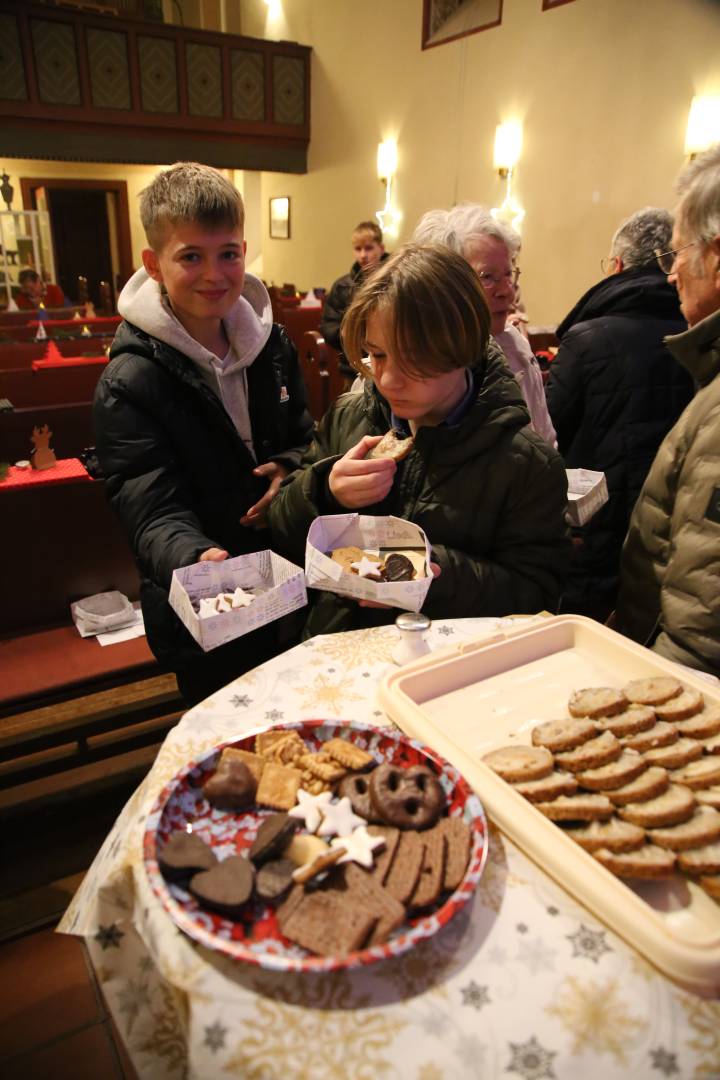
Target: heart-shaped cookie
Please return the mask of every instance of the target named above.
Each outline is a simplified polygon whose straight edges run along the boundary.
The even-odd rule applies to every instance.
[[[185,882],[201,871],[210,870],[217,862],[217,858],[211,848],[196,835],[179,830],[171,834],[158,857],[158,863],[161,871],[166,880],[178,883]]]
[[[191,880],[188,887],[190,892],[202,906],[221,915],[235,919],[240,917],[242,910],[252,894],[254,878],[254,868],[247,858],[240,856],[231,856],[216,864],[212,869],[196,874]]]

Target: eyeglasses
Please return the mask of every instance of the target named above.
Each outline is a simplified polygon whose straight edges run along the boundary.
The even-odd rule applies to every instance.
[[[478,271],[477,274],[483,289],[490,291],[496,288],[502,283],[513,288],[517,286],[521,272],[518,267],[516,267],[500,275],[494,275],[485,271]]]
[[[671,274],[677,258],[678,253],[696,244],[698,241],[692,241],[676,249],[665,252],[656,251],[654,252],[657,263],[662,271],[667,275]]]

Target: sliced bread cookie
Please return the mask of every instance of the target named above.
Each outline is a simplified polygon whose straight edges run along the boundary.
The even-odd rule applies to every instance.
[[[671,773],[671,781],[689,786],[692,790],[707,788],[720,783],[720,758],[713,756],[704,756]]]
[[[536,746],[543,746],[552,752],[559,752],[577,748],[598,734],[595,724],[586,718],[570,719],[565,718],[546,722],[536,726],[532,731],[532,743]]]
[[[676,858],[674,853],[647,842],[644,846],[632,852],[622,853],[614,853],[606,848],[594,852],[594,857],[604,866],[613,873],[624,878],[659,879],[672,876],[675,866]]]
[[[623,805],[647,801],[661,795],[669,787],[669,777],[666,770],[656,766],[651,766],[635,780],[621,787],[608,791],[608,795],[615,805]]]
[[[575,774],[580,785],[591,790],[602,791],[608,791],[615,788],[619,788],[640,776],[648,767],[642,756],[636,752],[629,750],[624,750],[616,760],[600,767],[583,771]]]
[[[683,786],[671,784],[663,794],[653,799],[640,803],[633,803],[619,809],[617,814],[625,820],[645,828],[658,828],[687,821],[693,814],[696,804],[693,793]]]
[[[653,709],[645,705],[633,704],[627,710],[612,717],[599,718],[596,722],[601,729],[609,730],[617,737],[629,736],[652,728],[656,721],[656,715]]]
[[[549,750],[543,747],[534,747],[522,745],[515,745],[496,749],[483,756],[482,761],[505,780],[509,782],[529,781],[549,776],[553,769],[553,757]]]
[[[683,823],[668,827],[651,829],[648,834],[650,840],[662,847],[677,851],[682,851],[703,846],[712,843],[720,837],[720,812],[708,806],[699,806],[689,820]]]
[[[682,684],[673,677],[654,676],[632,680],[623,687],[623,692],[629,701],[649,706],[661,704],[679,695],[683,689]]]
[[[607,821],[593,821],[588,825],[569,827],[563,830],[584,849],[592,852],[604,847],[613,852],[622,852],[635,850],[645,843],[645,830],[633,824],[614,818]]]
[[[683,852],[678,855],[678,862],[681,868],[687,872],[693,874],[711,875],[720,874],[720,843],[715,843]]]
[[[707,754],[712,754],[716,755],[720,754],[720,734],[710,738],[702,740],[703,751]]]
[[[704,700],[702,695],[699,691],[692,689],[685,689],[681,694],[664,703],[655,706],[656,715],[661,719],[671,722],[688,718],[700,712],[704,707]]]
[[[698,804],[711,806],[720,810],[720,786],[693,791]]]
[[[636,734],[622,738],[623,745],[642,753],[647,750],[662,746],[670,745],[678,741],[679,736],[675,727],[666,721],[659,721],[653,727]]]
[[[535,807],[547,817],[555,821],[575,821],[605,819],[610,817],[613,811],[613,805],[604,794],[580,794],[569,796],[561,796],[552,801],[535,803]]]
[[[556,754],[555,761],[558,766],[574,773],[595,768],[615,760],[620,757],[622,750],[621,744],[610,731],[605,731],[576,749]]]
[[[578,789],[578,782],[572,774],[559,771],[554,771],[548,776],[542,779],[516,783],[511,786],[531,802],[539,802],[550,801],[561,795],[574,795]]]
[[[624,711],[630,703],[623,693],[611,688],[588,688],[573,692],[569,700],[568,709],[572,716],[594,719],[601,717],[611,716]]]
[[[702,746],[695,740],[687,738],[680,738],[677,742],[667,746],[646,750],[643,754],[644,759],[650,764],[658,765],[670,769],[678,769],[700,758],[703,752]]]
[[[681,735],[701,739],[707,739],[720,733],[720,708],[705,709],[691,717],[683,720],[674,720],[673,724]]]

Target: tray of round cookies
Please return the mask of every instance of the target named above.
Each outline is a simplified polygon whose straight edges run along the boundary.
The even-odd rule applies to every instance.
[[[720,684],[675,664],[590,619],[569,615],[430,654],[387,676],[380,687],[380,703],[403,731],[429,745],[460,770],[481,798],[489,817],[547,872],[662,971],[683,984],[706,994],[720,994]]]

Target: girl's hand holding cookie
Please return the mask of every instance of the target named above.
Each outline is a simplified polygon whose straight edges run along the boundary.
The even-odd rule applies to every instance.
[[[384,499],[391,489],[396,469],[396,463],[388,458],[366,459],[366,454],[383,438],[378,436],[365,436],[333,465],[329,477],[329,487],[334,498],[343,507],[353,510],[372,505]]]

